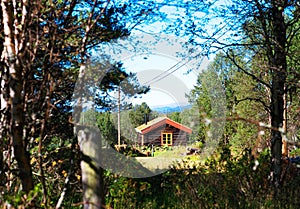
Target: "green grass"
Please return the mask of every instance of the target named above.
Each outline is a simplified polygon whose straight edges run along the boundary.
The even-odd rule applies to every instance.
[[[192,163],[193,162],[199,162],[200,160],[200,156],[198,155],[187,155],[189,156],[184,155],[186,152],[186,147],[182,146],[178,146],[176,147],[170,147],[169,149],[161,150],[156,150],[154,154],[154,157],[136,157],[136,160],[140,163],[146,168],[152,171],[156,171],[159,170],[164,171],[169,169],[175,165],[177,165],[181,164],[181,162],[185,161],[185,163],[189,161]]]
[[[158,157],[171,158],[180,158],[178,157],[182,158],[183,155],[186,151],[186,147],[182,146],[177,146],[179,147],[169,147],[168,149],[162,150],[156,150],[154,153],[154,157]]]

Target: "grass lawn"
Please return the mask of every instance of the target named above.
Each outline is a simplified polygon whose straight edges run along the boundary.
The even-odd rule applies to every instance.
[[[182,146],[177,146],[179,147],[173,147],[169,149],[171,150],[160,150],[155,151],[154,156],[155,157],[135,157],[137,161],[143,165],[146,168],[152,171],[154,171],[158,169],[163,171],[167,170],[175,163],[179,161],[179,162],[183,160],[197,161],[199,160],[199,156],[195,155],[191,155],[187,156],[183,154],[186,153],[186,147]]]

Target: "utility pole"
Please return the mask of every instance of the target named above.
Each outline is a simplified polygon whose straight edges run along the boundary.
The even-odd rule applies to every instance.
[[[120,105],[121,101],[119,100],[121,100],[120,95],[120,85],[118,88],[118,105],[117,103],[118,109],[118,148],[120,148],[121,141],[121,137],[120,124]]]

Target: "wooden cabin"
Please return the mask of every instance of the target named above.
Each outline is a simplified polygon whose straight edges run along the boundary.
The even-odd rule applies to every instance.
[[[136,131],[138,135],[138,144],[143,146],[144,145],[154,145],[169,146],[186,145],[188,140],[189,135],[193,132],[192,131],[191,129],[179,123],[172,120],[167,117],[159,117],[150,121],[135,128]]]

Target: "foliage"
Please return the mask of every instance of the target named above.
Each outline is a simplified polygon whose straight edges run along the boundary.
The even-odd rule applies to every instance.
[[[167,117],[176,122],[181,123],[181,119],[182,121],[180,114],[180,112],[171,112],[173,113],[169,113],[167,116]]]
[[[163,174],[146,179],[129,179],[118,177],[113,184],[111,193],[108,193],[106,200],[108,204],[114,208],[128,208],[128,206],[135,208],[296,208],[300,200],[296,194],[300,191],[297,186],[300,180],[299,174],[295,173],[292,168],[285,170],[290,176],[284,179],[283,188],[286,193],[277,200],[272,200],[272,191],[268,179],[269,169],[269,159],[270,155],[268,150],[262,153],[258,159],[249,159],[249,150],[246,150],[239,156],[234,157],[228,148],[224,147],[220,154],[205,161],[205,163],[197,164],[187,169],[186,165],[177,166],[176,163],[172,169]],[[117,202],[120,204],[111,204]]]
[[[70,119],[72,106],[71,99],[77,77],[82,66],[87,63],[93,51],[103,44],[120,37],[125,37],[129,35],[131,30],[141,21],[147,21],[149,12],[154,12],[152,1],[145,4],[127,2],[93,1],[72,1],[64,0],[53,3],[45,1],[30,1],[26,0],[13,5],[10,1],[1,1],[0,12],[1,19],[0,28],[0,41],[1,65],[0,80],[1,114],[0,131],[1,143],[0,150],[1,188],[6,197],[13,196],[20,188],[28,193],[30,189],[35,189],[34,184],[38,185],[43,197],[35,202],[36,206],[44,204],[46,208],[54,205],[60,196],[68,206],[71,201],[78,201],[79,181],[78,160],[80,156],[75,157],[73,152],[80,153],[73,136],[73,126]],[[103,76],[110,84],[119,84],[121,79],[114,73]],[[130,81],[123,81],[127,90],[131,90],[129,83],[134,80],[134,75],[124,73]],[[98,104],[102,107],[107,105],[103,96]],[[75,185],[73,189],[68,190],[70,182]],[[74,160],[71,164],[68,159]],[[19,187],[21,182],[24,187]],[[12,128],[16,124],[16,128]]]
[[[140,105],[135,105],[129,113],[129,116],[131,124],[135,127],[137,127],[145,123],[147,121],[145,120],[150,121],[152,118],[151,113],[152,111],[148,105],[144,102]]]
[[[300,179],[299,175],[293,164],[283,167],[285,174],[283,177],[282,188],[284,192],[277,200],[272,199],[272,191],[268,180],[270,151],[266,150],[256,159],[250,159],[249,150],[245,150],[241,155],[236,156],[232,155],[228,147],[222,147],[219,153],[203,162],[197,162],[192,164],[189,160],[174,165],[171,170],[159,175],[144,179],[133,179],[118,176],[107,171],[104,174],[106,196],[105,201],[106,207],[119,208],[119,209],[128,208],[211,208],[294,208],[298,206],[300,200],[298,195]],[[26,199],[23,192],[13,197],[8,194],[4,196],[5,204],[9,203],[13,206],[28,206],[31,201],[40,202],[41,200],[42,189],[39,183],[35,190],[30,193]],[[78,204],[81,200],[79,181],[70,188],[69,194],[64,203],[64,208],[82,208]],[[53,181],[53,187],[49,187],[54,197],[54,193],[60,185]],[[53,159],[50,163],[54,169],[56,166]],[[73,188],[76,184],[78,191]],[[48,172],[53,172],[51,168]],[[55,173],[61,173],[56,170]],[[56,201],[55,197],[52,201]]]
[[[297,148],[295,149],[290,152],[290,156],[295,157],[300,156],[300,148]]]
[[[260,102],[268,112],[269,122],[272,128],[270,137],[272,165],[271,170],[274,187],[279,194],[279,184],[281,173],[280,165],[282,154],[282,134],[277,130],[283,128],[285,115],[285,94],[292,91],[293,87],[298,85],[299,78],[293,69],[298,69],[298,63],[294,57],[295,48],[298,48],[294,41],[298,40],[299,22],[300,18],[299,13],[299,4],[295,1],[276,0],[266,1],[252,1],[246,0],[240,1],[235,0],[228,2],[224,2],[219,4],[208,1],[182,3],[178,7],[187,12],[177,15],[182,18],[174,18],[174,22],[179,24],[172,25],[167,28],[179,35],[189,37],[189,42],[197,46],[202,47],[205,54],[208,54],[222,51],[238,70],[243,73],[243,78],[249,77],[255,84],[255,90],[265,92],[247,100]]]
[[[82,208],[82,178],[79,163],[82,158],[77,142],[73,135],[73,126],[70,120],[72,104],[71,99],[77,77],[82,65],[88,63],[91,53],[101,49],[101,44],[109,45],[110,40],[128,37],[133,29],[142,22],[153,23],[158,20],[167,20],[167,32],[188,37],[190,43],[202,48],[205,55],[221,50],[207,70],[200,73],[195,88],[188,97],[197,103],[189,110],[170,115],[171,119],[193,128],[192,141],[198,141],[198,147],[203,146],[208,138],[208,127],[205,119],[210,119],[217,113],[212,107],[217,98],[210,98],[210,91],[216,79],[220,79],[226,91],[227,104],[220,104],[226,106],[228,120],[220,145],[222,149],[203,164],[190,164],[187,160],[161,175],[146,179],[132,179],[120,177],[105,171],[104,177],[106,200],[105,205],[116,208],[296,208],[300,205],[299,194],[299,170],[279,157],[281,150],[277,148],[276,159],[271,162],[282,162],[280,172],[275,173],[280,179],[281,195],[272,200],[272,188],[269,184],[270,154],[264,151],[256,160],[250,158],[248,147],[252,148],[262,132],[245,121],[233,120],[236,116],[270,124],[278,129],[283,121],[283,110],[287,110],[287,137],[297,138],[299,126],[299,28],[299,5],[297,1],[272,0],[267,2],[251,1],[233,1],[227,4],[213,4],[209,1],[165,1],[158,3],[150,1],[79,1],[59,0],[54,3],[45,1],[23,1],[16,4],[3,0],[1,4],[0,19],[0,50],[1,54],[0,67],[0,139],[0,207],[27,208],[54,208],[59,199],[62,198],[62,208]],[[116,100],[106,93],[116,90],[120,86],[129,96],[147,92],[147,88],[139,89],[134,74],[123,71],[119,62],[95,62],[93,67],[102,73],[94,77],[87,85],[103,92],[93,98],[99,112],[84,112],[85,122],[98,126],[105,140],[112,144],[116,143],[115,115],[104,111],[116,106]],[[121,116],[121,120],[130,121],[135,127],[144,123],[144,116],[152,112],[146,104],[134,107],[130,114]],[[160,6],[165,4],[167,10],[178,11],[175,15],[164,13]],[[132,140],[132,131],[123,132],[126,140]],[[277,130],[272,129],[274,141],[280,142]],[[31,177],[35,186],[23,184]],[[271,136],[267,133],[260,138],[264,142]],[[123,123],[123,130],[129,130],[129,123]],[[299,155],[299,149],[295,149],[290,155]],[[27,170],[28,179],[24,178],[23,170]],[[284,95],[288,104],[283,107]],[[138,28],[140,31],[147,30],[143,26]],[[213,22],[213,28],[206,27]],[[109,74],[104,71],[112,68]],[[225,21],[214,21],[221,18]]]
[[[15,178],[11,182],[12,185],[10,190],[6,189],[2,190],[4,195],[0,198],[5,202],[0,202],[0,206],[11,204],[15,208],[32,208],[38,205],[42,208],[54,208],[63,190],[66,189],[66,193],[62,205],[64,207],[71,207],[71,205],[82,201],[81,184],[81,175],[79,167],[80,157],[78,147],[72,140],[65,140],[59,137],[50,138],[50,137],[43,142],[45,147],[42,153],[41,152],[44,161],[43,165],[45,168],[45,176],[43,177],[40,173],[37,149],[38,151],[39,138],[35,139],[31,146],[31,164],[33,171],[35,183],[37,182],[34,189],[27,195],[19,189],[19,181]],[[41,183],[42,178],[46,178],[47,180],[45,185],[46,193],[49,194],[47,204],[49,205],[44,205],[43,198],[44,188]],[[69,184],[65,182],[67,178],[69,180]]]
[[[104,113],[97,113],[96,116],[96,125],[98,126],[101,133],[101,135],[105,141],[106,141],[110,144],[113,145],[117,143],[117,131],[116,127],[113,123],[111,117],[111,113],[107,112],[102,112]]]

